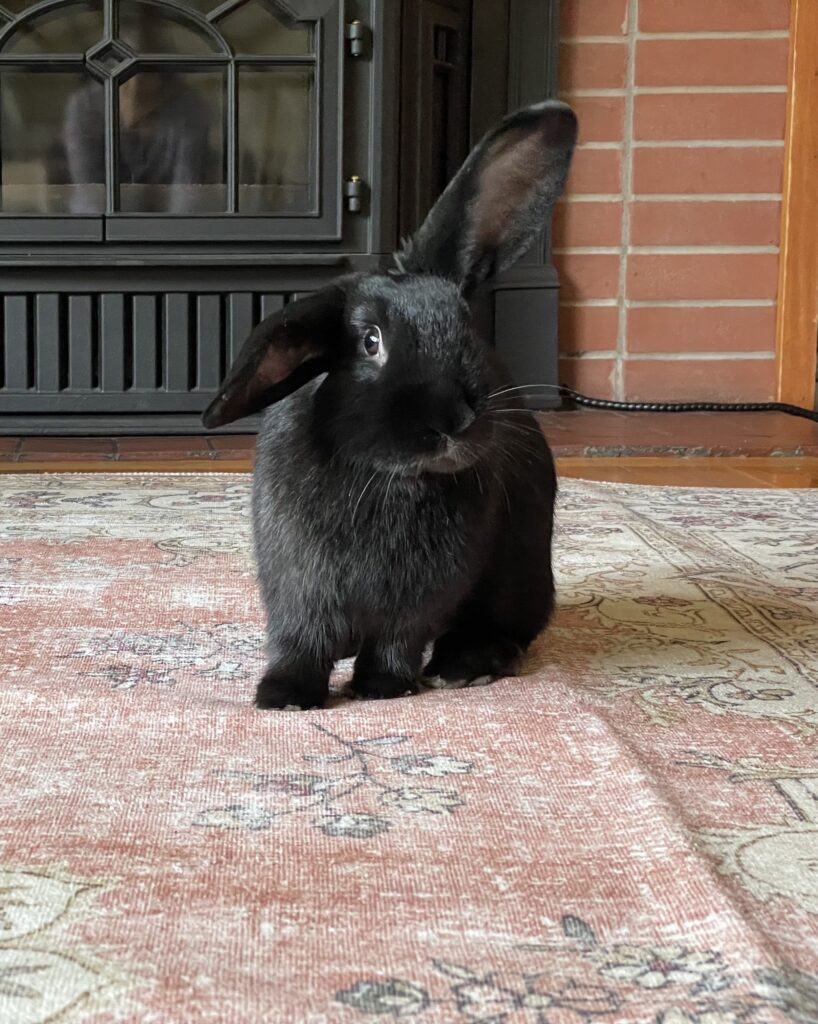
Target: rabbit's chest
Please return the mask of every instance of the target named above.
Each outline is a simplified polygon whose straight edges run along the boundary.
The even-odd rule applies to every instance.
[[[408,517],[404,514],[393,517],[383,517],[372,530],[345,537],[343,566],[348,579],[356,586],[370,587],[374,585],[381,591],[388,593],[408,590],[412,591],[427,582],[433,582],[461,568],[466,560],[467,543],[461,528],[442,519],[426,516],[421,509],[413,521],[407,522]]]
[[[337,564],[340,572],[337,582],[344,606],[355,619],[380,614],[390,618],[400,617],[436,604],[448,605],[458,601],[470,583],[478,562],[475,539],[480,519],[435,501],[414,501],[397,495],[393,502],[380,505],[376,516],[366,518],[354,528],[340,530],[339,545],[327,558]]]
[[[262,573],[278,593],[289,600],[321,610],[321,614],[342,617],[355,632],[406,619],[448,614],[475,582],[489,546],[486,541],[490,512],[486,502],[467,491],[468,485],[444,480],[428,482],[422,489],[398,480],[364,477],[342,490],[338,481],[325,480],[318,472],[298,476],[286,472],[266,478],[271,482],[257,488],[255,520],[258,556]]]

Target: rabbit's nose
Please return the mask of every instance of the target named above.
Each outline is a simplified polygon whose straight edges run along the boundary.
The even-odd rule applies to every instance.
[[[469,402],[464,399],[458,403],[455,413],[453,434],[457,435],[465,432],[476,421],[476,412]]]
[[[448,404],[429,416],[421,431],[421,442],[430,448],[436,448],[445,444],[448,438],[454,438],[466,432],[476,419],[476,415],[473,409],[464,401],[459,401],[455,404]]]
[[[475,411],[465,398],[459,398],[453,402],[448,402],[439,411],[438,422],[429,425],[437,435],[439,441],[446,437],[454,438],[466,432],[476,419]]]
[[[427,426],[420,429],[416,436],[417,443],[423,452],[430,453],[437,452],[443,445],[447,435],[437,427]]]

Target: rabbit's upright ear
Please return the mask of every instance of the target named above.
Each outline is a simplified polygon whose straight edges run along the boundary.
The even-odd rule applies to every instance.
[[[577,120],[570,107],[558,101],[548,101],[522,109],[506,118],[480,141],[432,209],[416,234],[395,258],[399,268],[410,273],[428,273],[449,278],[468,291],[513,264],[522,255],[540,231],[564,187],[577,134]]]
[[[209,428],[218,427],[253,413],[291,393],[311,379],[329,369],[334,357],[343,351],[345,337],[344,314],[346,291],[340,283],[325,288],[289,304],[257,325],[239,352],[216,397],[202,415],[203,424]]]

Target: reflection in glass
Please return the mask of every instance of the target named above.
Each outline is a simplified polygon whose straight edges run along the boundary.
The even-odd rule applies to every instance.
[[[299,24],[291,28],[281,23],[271,8],[255,0],[248,0],[248,2],[233,10],[216,23],[235,53],[255,55],[307,55],[313,52],[313,33],[309,23]]]
[[[16,14],[33,5],[35,2],[39,2],[39,0],[3,0],[2,6],[6,8],[11,14]]]
[[[176,54],[182,59],[162,64],[148,59],[123,69],[129,52],[116,40],[100,45],[103,34],[102,0],[75,0],[40,14],[15,32],[3,51],[18,54],[76,54],[61,65],[45,62],[0,70],[0,206],[3,213],[65,213],[97,215],[106,210],[106,120],[115,122],[113,204],[118,213],[222,213],[227,211],[227,69],[219,58],[202,63],[184,62],[183,57],[217,55],[219,45],[181,11],[145,0],[113,0],[120,15],[119,37],[138,54]],[[238,212],[245,214],[311,213],[316,209],[315,80],[313,68],[273,65],[249,59],[237,65],[237,168]],[[225,14],[220,23],[236,51],[251,56],[291,57],[314,52],[314,25],[285,25],[264,0],[248,0]],[[106,115],[106,92],[98,77],[118,70],[111,95],[115,108]],[[203,12],[212,0],[187,0],[188,6]],[[84,52],[93,77],[81,66]]]
[[[205,32],[198,30],[184,14],[171,8],[137,0],[123,0],[119,5],[119,28],[118,37],[138,54],[205,54],[220,51],[219,44]]]
[[[223,0],[180,0],[183,5],[204,14],[208,13],[222,4]],[[37,3],[41,2],[41,0],[3,0],[2,5],[5,9],[14,14],[21,12]]]
[[[70,3],[34,16],[15,31],[3,47],[3,53],[26,54],[42,53],[83,54],[90,47],[99,42],[103,34],[102,0],[82,0],[76,3]]]
[[[313,100],[313,72],[309,70],[252,70],[244,68],[239,70],[239,212],[248,213],[310,212],[314,207]]]
[[[185,6],[200,13],[206,15],[220,5],[224,0],[180,0]]]
[[[119,157],[120,211],[125,212],[186,213],[222,212],[226,210],[225,162],[224,74],[219,70],[184,74],[161,70],[137,73],[119,86]]]
[[[102,213],[105,207],[104,161],[98,170],[78,174],[73,154],[77,147],[89,152],[103,151],[103,86],[82,71],[77,69],[56,72],[6,71],[0,72],[0,130],[2,170],[2,213]],[[74,97],[81,94],[87,95],[90,101],[85,119],[75,124],[73,138],[66,137],[65,129],[70,119],[68,113]]]

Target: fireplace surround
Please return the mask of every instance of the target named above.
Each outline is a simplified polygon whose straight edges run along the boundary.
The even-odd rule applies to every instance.
[[[193,433],[234,353],[257,320],[346,271],[385,268],[400,238],[411,233],[478,137],[508,111],[556,93],[557,0],[184,0],[0,0],[0,433]],[[480,300],[480,318],[519,382],[557,382],[557,282],[546,229],[539,243]],[[226,430],[253,429],[250,418]]]

